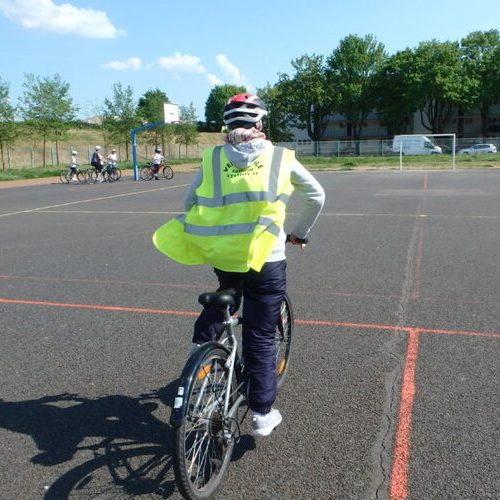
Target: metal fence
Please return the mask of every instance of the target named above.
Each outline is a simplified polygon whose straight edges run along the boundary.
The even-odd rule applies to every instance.
[[[392,139],[379,139],[381,140],[340,141],[298,141],[277,143],[280,145],[295,150],[298,156],[348,157],[353,156],[394,156],[399,154],[392,147]],[[39,146],[23,146],[14,148],[6,147],[3,153],[3,162],[6,168],[31,168],[43,166],[43,149]],[[94,145],[80,145],[74,148],[66,145],[57,147],[50,145],[45,151],[45,163],[47,167],[55,167],[68,164],[71,156],[71,149],[78,149],[78,162],[83,165],[90,163],[90,159],[94,150]],[[187,146],[178,144],[167,144],[164,153],[165,157],[170,160],[181,159],[200,159],[203,149],[212,145],[202,144],[196,144]],[[500,152],[500,137],[456,138],[455,151],[480,143],[494,144]],[[145,144],[139,144],[137,148],[137,155],[139,163],[144,162],[151,158],[155,147]],[[450,137],[443,138],[430,136],[433,143],[441,147],[444,153],[452,153],[452,141]],[[128,156],[124,145],[116,146],[119,162],[131,161],[131,152]],[[101,151],[105,156],[112,148],[104,145]]]
[[[6,168],[35,168],[43,166],[43,148],[40,146],[17,146],[15,147],[5,147],[3,154],[3,162]],[[62,166],[66,166],[69,162],[71,158],[71,150],[78,150],[77,160],[80,165],[89,164],[95,148],[95,145],[75,145],[74,147],[50,145],[46,147],[45,156],[45,164],[47,168]],[[167,159],[172,159],[201,158],[202,150],[208,145],[196,144],[187,146],[179,144],[167,144],[163,153]],[[145,144],[147,145],[138,145],[137,152],[139,162],[144,162],[150,159],[154,152],[154,146]],[[116,146],[118,157],[118,162],[132,161],[131,152],[127,155],[127,151],[124,145]],[[111,150],[112,146],[102,146],[101,152],[105,157]]]
[[[348,141],[322,141],[318,142],[308,141],[302,141],[284,142],[278,144],[296,151],[297,156],[312,156],[335,157],[362,156],[395,156],[399,155],[399,151],[393,149],[393,140],[391,139]],[[493,144],[500,152],[500,137],[492,137],[480,138],[456,138],[455,143],[455,153],[456,153],[475,144]],[[436,145],[441,147],[444,154],[452,154],[453,142],[451,137],[432,137],[432,135],[427,135],[432,141]]]

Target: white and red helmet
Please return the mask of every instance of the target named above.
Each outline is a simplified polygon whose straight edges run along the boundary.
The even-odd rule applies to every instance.
[[[229,99],[224,107],[223,116],[224,125],[235,125],[239,122],[243,122],[247,124],[255,124],[262,120],[263,117],[267,115],[267,110],[266,112],[264,101],[256,95],[247,93],[243,93],[234,96]]]

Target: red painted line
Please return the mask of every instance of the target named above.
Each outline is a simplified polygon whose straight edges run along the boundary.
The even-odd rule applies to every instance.
[[[496,338],[500,338],[500,333],[494,332],[484,332],[457,330],[434,329],[418,328],[414,329],[419,333],[428,333],[436,335],[455,335],[476,336]]]
[[[28,300],[8,299],[0,298],[0,303],[7,303],[31,305],[49,306],[54,307],[73,308],[112,311],[148,313],[170,315],[198,316],[199,313],[187,311],[165,310],[159,309],[139,308],[131,307],[109,306],[90,304],[61,303],[57,302],[37,301]]]
[[[392,500],[399,500],[406,499],[408,494],[408,478],[413,405],[416,387],[415,382],[415,375],[418,350],[419,333],[414,329],[410,329],[408,339],[407,350],[403,374],[401,392],[401,398],[398,423],[395,439],[392,468],[389,489],[389,498]]]
[[[408,333],[411,331],[415,331],[419,333],[439,334],[450,335],[480,336],[483,337],[500,338],[500,333],[496,332],[483,332],[458,330],[436,329],[416,327],[402,327],[389,325],[369,324],[342,322],[311,320],[306,320],[296,319],[294,323],[309,325],[318,325],[338,327],[361,329],[383,330],[392,331],[399,331]]]
[[[500,333],[494,332],[484,332],[453,330],[410,327],[404,327],[389,325],[372,324],[345,322],[341,322],[322,320],[310,320],[296,319],[295,324],[314,325],[371,330],[376,330],[397,331],[409,333],[413,331],[420,333],[455,335],[478,336],[485,337],[500,338]],[[51,307],[74,308],[109,311],[130,312],[168,315],[191,316],[198,316],[199,312],[132,307],[110,306],[95,304],[64,303],[58,302],[0,298],[0,303],[46,306]]]
[[[0,275],[0,279],[9,280],[24,280],[41,281],[68,282],[121,285],[146,286],[151,286],[167,288],[201,289],[199,285],[184,284],[164,282],[144,281],[111,280],[101,279],[65,278],[58,278],[24,275]],[[385,294],[345,292],[310,292],[306,290],[301,292],[304,295],[312,295],[326,297],[334,296],[339,297],[367,298],[384,299],[399,299],[401,294]],[[431,302],[437,304],[484,304],[485,300],[492,301],[496,304],[500,300],[499,296],[492,295],[488,296],[483,296],[481,300],[474,300],[469,298],[459,297],[455,300],[447,300],[440,297],[438,298],[430,296],[422,297],[417,298],[421,301]]]
[[[61,278],[41,277],[25,275],[0,275],[0,279],[24,280],[39,281],[71,282],[85,283],[108,284],[143,286],[150,286],[184,288],[199,289],[199,285],[179,284],[174,283],[139,281],[110,280],[96,279],[70,278]]]
[[[367,329],[381,330],[398,331],[407,331],[408,328],[388,325],[368,324],[364,324],[345,322],[340,322],[316,320],[307,320],[295,319],[295,323],[299,324],[312,325],[318,325],[340,327],[350,328]]]

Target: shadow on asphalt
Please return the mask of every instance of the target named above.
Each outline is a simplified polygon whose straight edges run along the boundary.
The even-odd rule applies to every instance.
[[[86,490],[98,469],[108,470],[111,477],[106,479],[105,483],[113,483],[129,495],[146,494],[155,494],[164,499],[173,493],[175,485],[171,475],[167,480],[167,474],[172,467],[173,431],[169,425],[159,420],[151,413],[158,408],[158,403],[167,404],[172,401],[177,382],[175,381],[159,391],[134,398],[118,395],[105,396],[97,399],[86,399],[73,394],[46,396],[33,400],[11,402],[0,400],[0,426],[14,432],[30,435],[41,452],[31,458],[33,463],[49,467],[71,461],[77,453],[86,450],[91,452],[94,458],[67,471],[45,490],[45,500],[70,498],[73,490]],[[103,438],[99,443],[90,445],[83,444],[87,438]]]
[[[97,399],[90,399],[67,393],[39,398],[33,400],[9,402],[0,399],[0,426],[11,431],[31,436],[40,452],[31,459],[32,463],[49,467],[73,460],[78,452],[87,451],[93,454],[93,458],[65,472],[47,488],[43,500],[55,500],[68,499],[77,491],[99,496],[104,491],[119,487],[122,492],[131,496],[140,495],[152,495],[159,498],[168,498],[174,493],[173,464],[174,431],[169,425],[152,415],[160,403],[170,408],[179,382],[175,381],[158,391],[142,395],[136,398],[118,395],[105,396]],[[243,435],[233,453],[232,461],[237,461],[249,450],[256,449],[253,436]],[[88,439],[103,438],[98,444],[84,445]]]

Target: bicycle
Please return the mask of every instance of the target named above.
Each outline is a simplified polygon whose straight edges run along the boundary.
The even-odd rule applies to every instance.
[[[104,165],[101,171],[102,179],[103,182],[113,182],[118,181],[121,177],[121,170],[114,163],[107,162],[105,166]],[[87,170],[88,179],[90,183],[96,183],[98,178],[98,172],[96,167],[92,167]]]
[[[113,178],[113,181],[117,181],[121,179],[122,174],[121,169],[117,166],[116,162],[112,162],[108,161],[107,166],[106,168],[109,173],[110,178]]]
[[[194,350],[186,363],[181,376],[169,421],[175,432],[174,471],[177,484],[184,497],[193,500],[210,497],[218,488],[229,465],[234,446],[239,441],[240,427],[248,410],[238,422],[238,412],[241,406],[246,404],[247,378],[244,365],[244,361],[238,351],[238,343],[235,330],[244,320],[241,316],[231,316],[230,311],[234,304],[234,290],[229,289],[217,292],[200,294],[198,300],[201,305],[218,307],[223,311],[225,329],[219,341],[213,341],[203,344]],[[291,352],[291,344],[294,321],[290,298],[285,294],[281,308],[275,336],[276,346],[276,372],[278,389],[280,388],[288,371]]]
[[[78,167],[73,171],[69,165],[65,170],[60,170],[60,179],[62,183],[67,184],[72,183],[70,182],[86,183],[87,181],[86,171],[82,170]]]
[[[141,179],[147,181],[152,180],[155,176],[155,174],[161,174],[165,179],[170,180],[173,178],[174,174],[173,168],[171,166],[162,164],[156,170],[156,166],[149,162],[141,168],[139,174]]]

